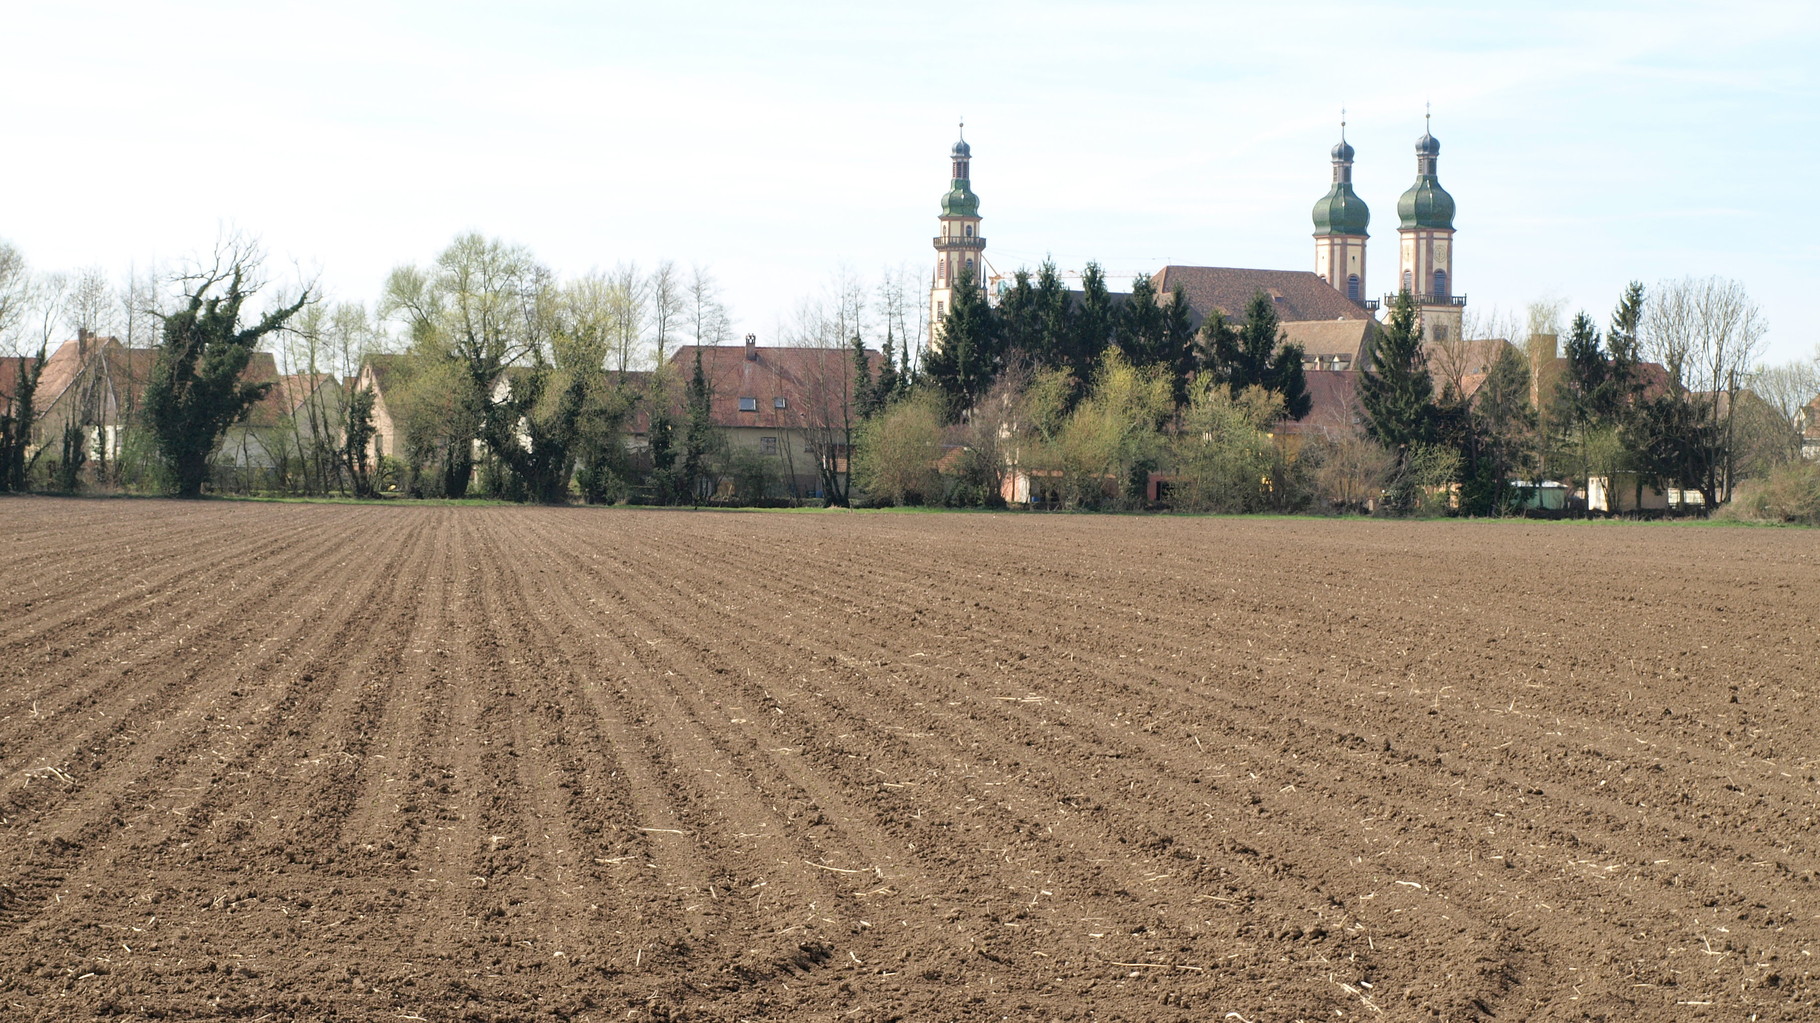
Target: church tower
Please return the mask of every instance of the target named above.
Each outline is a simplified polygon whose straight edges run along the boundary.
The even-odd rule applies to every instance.
[[[1353,190],[1352,173],[1354,150],[1345,140],[1345,123],[1342,119],[1340,142],[1332,149],[1333,179],[1330,189],[1313,207],[1316,273],[1350,300],[1368,309],[1376,309],[1377,301],[1366,299],[1366,244],[1368,236],[1369,209]]]
[[[1419,308],[1425,342],[1461,340],[1463,312],[1467,296],[1454,294],[1452,255],[1454,200],[1440,185],[1436,176],[1439,144],[1425,128],[1425,134],[1416,142],[1417,180],[1399,199],[1400,273],[1397,288],[1408,290]]]
[[[941,198],[940,233],[932,240],[938,257],[931,288],[929,312],[929,344],[931,348],[940,347],[940,323],[951,307],[955,285],[963,271],[971,271],[974,286],[983,290],[983,254],[985,239],[980,234],[979,200],[970,188],[970,148],[963,135],[951,148],[952,176],[950,189]]]

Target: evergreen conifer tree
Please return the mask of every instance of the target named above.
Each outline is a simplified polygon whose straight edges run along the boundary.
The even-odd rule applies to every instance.
[[[1395,297],[1387,324],[1375,334],[1368,348],[1366,366],[1358,383],[1360,398],[1366,412],[1368,429],[1372,436],[1397,453],[1400,465],[1407,457],[1410,447],[1430,440],[1433,403],[1433,385],[1423,351],[1416,307],[1408,290],[1403,290]]]
[[[1063,364],[1076,381],[1076,395],[1084,394],[1098,367],[1101,357],[1111,343],[1116,314],[1102,268],[1095,262],[1089,262],[1083,271],[1081,298],[1069,323],[1068,338]]]
[[[1118,310],[1113,329],[1113,341],[1127,362],[1134,367],[1149,367],[1165,362],[1164,341],[1166,314],[1157,301],[1154,286],[1148,275],[1140,274],[1134,279],[1128,301]]]
[[[687,427],[682,461],[681,484],[687,487],[691,504],[699,504],[701,493],[701,478],[707,466],[707,456],[710,450],[712,432],[714,428],[711,406],[712,393],[705,376],[700,345],[694,347],[694,362],[692,375],[686,391]]]
[[[1194,373],[1196,361],[1195,340],[1189,305],[1183,289],[1178,284],[1164,309],[1163,346],[1172,379],[1172,399],[1178,410],[1189,402],[1189,379]]]
[[[1298,420],[1309,413],[1311,406],[1302,365],[1303,351],[1299,345],[1283,343],[1281,325],[1272,299],[1260,289],[1247,304],[1245,319],[1236,326],[1214,310],[1203,323],[1199,341],[1201,364],[1217,380],[1228,385],[1230,395],[1235,399],[1249,387],[1258,386],[1274,392],[1282,399],[1284,417]]]
[[[945,396],[949,415],[953,417],[970,408],[989,388],[996,374],[999,361],[997,317],[987,302],[984,292],[975,285],[972,271],[963,269],[957,277],[951,306],[941,322],[939,342],[924,359],[925,372]]]
[[[1042,369],[1075,368],[1070,362],[1072,315],[1069,293],[1052,259],[1045,259],[1037,273],[1035,287],[1035,314],[1038,320],[1036,349],[1030,353],[1034,364]]]

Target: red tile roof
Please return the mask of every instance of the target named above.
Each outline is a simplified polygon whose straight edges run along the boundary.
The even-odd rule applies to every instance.
[[[703,370],[712,394],[711,407],[714,425],[725,428],[816,428],[842,425],[856,374],[851,350],[846,348],[782,347],[753,346],[750,359],[745,345],[701,347]],[[696,346],[681,346],[670,359],[673,414],[681,415],[687,384],[693,373]],[[874,374],[882,363],[882,354],[868,349],[867,355]],[[751,410],[741,410],[741,399],[751,399]]]
[[[1302,419],[1285,421],[1272,427],[1272,432],[1285,435],[1302,435],[1339,436],[1357,433],[1361,430],[1363,408],[1358,397],[1357,388],[1360,372],[1352,370],[1336,371],[1312,371],[1305,374],[1305,386],[1311,400],[1310,413]]]
[[[335,379],[332,374],[319,373],[315,374],[285,374],[278,377],[276,383],[248,414],[248,422],[258,425],[275,425],[284,418],[295,417],[306,401],[321,388]],[[255,368],[249,364],[249,372]]]
[[[1218,267],[1168,266],[1152,278],[1158,293],[1165,296],[1181,285],[1192,311],[1195,324],[1216,308],[1229,319],[1242,317],[1253,296],[1260,290],[1272,298],[1280,321],[1330,320],[1370,320],[1371,314],[1311,272]]]
[[[32,357],[0,357],[0,410],[9,409],[16,394],[18,382],[28,363],[32,361]]]

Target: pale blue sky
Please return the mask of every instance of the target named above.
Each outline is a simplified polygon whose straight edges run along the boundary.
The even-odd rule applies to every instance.
[[[168,262],[206,250],[224,222],[262,238],[275,266],[299,265],[339,300],[372,300],[390,266],[429,260],[456,232],[471,228],[525,244],[562,273],[665,258],[708,265],[722,282],[738,331],[774,338],[778,324],[843,266],[870,278],[889,265],[924,269],[957,118],[966,116],[990,262],[1004,272],[1051,254],[1069,270],[1093,258],[1120,275],[1177,263],[1313,269],[1310,207],[1327,187],[1340,107],[1348,108],[1359,193],[1373,209],[1370,290],[1384,291],[1395,275],[1395,199],[1411,181],[1424,101],[1433,101],[1441,180],[1458,201],[1455,282],[1480,313],[1554,295],[1604,321],[1624,282],[1713,273],[1742,280],[1768,316],[1772,359],[1811,355],[1820,336],[1807,304],[1820,270],[1811,183],[1820,157],[1819,4],[1771,2],[1508,5],[1482,12],[1451,4],[994,3],[891,5],[811,4],[374,3],[62,3],[10,12],[0,54],[5,123],[0,162],[0,234],[44,270]]]

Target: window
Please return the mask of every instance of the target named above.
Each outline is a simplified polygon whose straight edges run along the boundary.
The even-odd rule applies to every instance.
[[[967,270],[970,272],[974,270],[974,261],[972,258],[968,258],[965,265]]]
[[[946,274],[946,259],[938,261],[938,279],[945,280]]]
[[[973,236],[973,226],[969,224],[964,226],[964,236],[970,238]]]
[[[763,437],[760,441],[760,448],[761,454],[775,456],[778,452],[778,439],[775,437]]]
[[[787,402],[785,396],[778,396],[774,398],[774,409],[785,409],[787,406]]]
[[[1347,285],[1347,292],[1349,300],[1356,302],[1360,301],[1361,293],[1361,283],[1359,275],[1353,274],[1348,276]]]
[[[757,409],[757,402],[755,397],[740,397],[738,407],[740,412],[755,412]]]
[[[1406,269],[1403,273],[1403,289],[1409,291],[1413,291],[1413,272]]]
[[[1433,273],[1433,294],[1439,298],[1445,298],[1448,294],[1447,274],[1445,270],[1437,269]]]
[[[1435,340],[1444,342],[1449,340],[1449,331],[1447,325],[1437,324],[1434,328],[1434,334]]]

